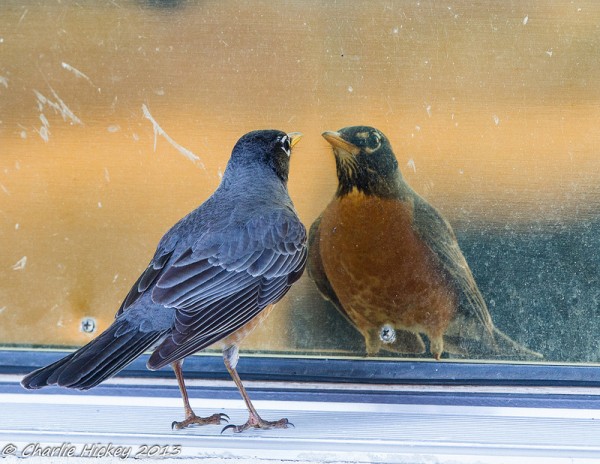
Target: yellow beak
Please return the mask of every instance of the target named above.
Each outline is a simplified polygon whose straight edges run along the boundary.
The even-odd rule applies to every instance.
[[[304,135],[300,132],[291,132],[287,134],[290,139],[290,146],[293,148],[303,136]]]

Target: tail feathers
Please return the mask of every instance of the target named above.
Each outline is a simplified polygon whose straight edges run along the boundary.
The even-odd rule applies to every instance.
[[[56,362],[29,374],[20,382],[25,389],[36,389],[51,385],[57,385],[62,387],[86,390],[95,386],[114,375],[129,364],[144,352],[157,344],[165,333],[160,331],[148,332],[142,332],[136,327],[126,327],[130,323],[126,320],[117,320],[103,333],[86,345],[75,352]]]
[[[501,354],[508,353],[513,353],[520,357],[527,358],[533,358],[542,359],[543,355],[524,346],[515,341],[507,335],[502,332],[495,327],[494,328],[494,335],[498,350]]]
[[[493,326],[491,332],[482,324],[478,323],[474,318],[466,318],[458,316],[449,327],[444,337],[444,346],[447,352],[464,356],[478,358],[502,358],[522,360],[529,360],[542,359],[543,355],[526,347],[512,339],[512,338]]]
[[[67,364],[74,357],[75,353],[71,353],[71,354],[43,368],[37,370],[27,375],[21,382],[22,386],[27,389],[38,389],[52,384],[48,383],[48,378],[52,375],[55,370],[59,370]]]

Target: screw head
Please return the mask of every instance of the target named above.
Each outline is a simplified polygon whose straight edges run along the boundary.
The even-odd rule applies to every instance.
[[[381,328],[379,332],[379,336],[382,342],[386,344],[391,344],[392,342],[393,344],[396,339],[396,332],[394,328],[391,324],[386,324],[381,327]]]
[[[88,317],[84,317],[81,321],[80,326],[80,330],[85,333],[91,333],[95,332],[96,328],[96,322],[94,318]]]

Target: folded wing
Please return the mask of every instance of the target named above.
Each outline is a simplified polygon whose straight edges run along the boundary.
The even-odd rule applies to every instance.
[[[244,325],[268,306],[280,300],[303,272],[307,256],[305,228],[290,209],[280,209],[267,216],[254,218],[244,225],[224,233],[205,234],[195,243],[185,250],[162,271],[153,290],[152,297],[156,303],[175,309],[174,327],[170,336],[155,350],[148,363],[149,368],[156,369],[195,352],[229,335]]]

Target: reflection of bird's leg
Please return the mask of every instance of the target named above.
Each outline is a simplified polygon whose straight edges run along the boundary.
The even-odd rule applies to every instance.
[[[241,426],[229,425],[223,428],[222,432],[230,428],[237,433],[241,432],[249,428],[259,428],[263,429],[276,428],[287,428],[291,423],[285,418],[272,422],[263,420],[258,414],[251,401],[246,391],[236,370],[236,366],[239,358],[239,353],[236,345],[233,345],[228,348],[223,350],[224,363],[233,380],[238,388],[242,397],[245,402],[249,412],[249,418],[247,422]]]
[[[436,360],[440,360],[442,355],[444,351],[444,345],[443,330],[442,333],[429,333],[428,335],[430,342],[430,350],[433,356]]]
[[[184,404],[185,415],[185,419],[181,422],[174,421],[171,428],[179,430],[193,424],[201,425],[214,424],[219,424],[223,421],[227,422],[228,416],[225,414],[214,414],[211,416],[206,418],[198,417],[193,411],[190,405],[186,388],[183,376],[182,368],[183,360],[178,360],[171,364],[176,376]]]
[[[366,329],[360,330],[365,340],[366,352],[367,356],[374,356],[378,354],[381,349],[382,344],[377,327],[372,329]]]

